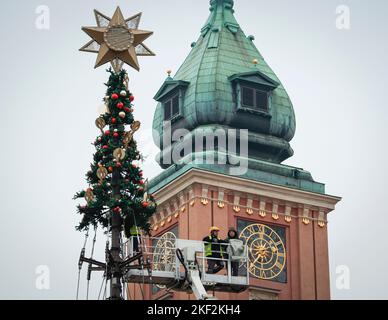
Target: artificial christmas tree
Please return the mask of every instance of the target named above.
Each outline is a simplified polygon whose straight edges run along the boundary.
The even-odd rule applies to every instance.
[[[136,162],[143,159],[137,148],[137,144],[133,137],[140,127],[140,123],[134,120],[133,111],[134,96],[128,90],[128,75],[124,69],[117,73],[109,69],[110,76],[107,85],[108,89],[105,97],[106,113],[100,116],[96,121],[96,126],[100,129],[101,133],[94,142],[96,149],[91,169],[86,176],[89,188],[76,194],[74,199],[85,198],[87,205],[78,205],[78,211],[83,217],[77,229],[81,231],[87,230],[90,226],[108,228],[113,215],[119,215],[122,220],[123,229],[128,237],[130,236],[130,228],[135,225],[146,232],[150,230],[149,220],[156,210],[156,206],[152,196],[147,193],[147,187],[143,177],[143,172]]]

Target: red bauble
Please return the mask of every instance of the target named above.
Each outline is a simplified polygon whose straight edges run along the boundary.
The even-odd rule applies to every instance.
[[[106,135],[104,136],[109,136],[110,135],[110,131],[108,130],[107,131],[106,130],[104,134]]]
[[[144,181],[142,180],[140,180],[139,183],[140,185],[144,185]]]
[[[145,201],[143,203],[142,201],[142,205],[145,209],[146,208],[149,206],[149,203]]]
[[[116,138],[120,137],[119,136],[119,135],[116,131],[113,136]]]
[[[116,165],[118,167],[122,167],[122,164],[119,162],[117,162]]]
[[[131,109],[127,107],[126,108],[125,106],[124,111],[127,113],[131,112]]]
[[[122,109],[124,106],[125,105],[121,102],[120,101],[117,105],[117,108]]]
[[[114,94],[113,93],[111,97],[113,100],[117,100],[119,97],[119,95],[115,93]]]
[[[112,173],[113,171],[113,167],[109,167],[108,170],[108,171]]]
[[[112,124],[114,124],[118,121],[117,120],[116,118],[112,118],[111,121]]]
[[[101,148],[105,149],[105,150],[109,148],[107,145],[105,145]]]
[[[135,98],[132,94],[129,98],[132,103],[135,99]]]
[[[121,212],[121,208],[119,207],[117,207],[113,209],[114,213],[120,213]]]
[[[139,172],[139,176],[142,177],[143,177],[143,172]]]

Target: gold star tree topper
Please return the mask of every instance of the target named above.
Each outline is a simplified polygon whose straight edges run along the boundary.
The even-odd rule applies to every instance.
[[[119,72],[122,68],[124,63],[139,71],[140,69],[137,56],[154,56],[155,54],[147,47],[142,42],[154,33],[150,31],[139,30],[138,28],[142,14],[140,13],[125,20],[121,11],[118,6],[112,18],[106,16],[94,9],[97,27],[84,27],[81,29],[93,39],[80,49],[80,51],[96,53],[98,54],[95,66],[96,68],[110,62],[115,72]]]

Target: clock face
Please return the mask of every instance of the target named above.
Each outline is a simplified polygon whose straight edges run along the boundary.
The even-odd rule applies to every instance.
[[[247,244],[249,256],[248,270],[250,274],[256,278],[281,282],[286,282],[286,259],[285,236],[285,231],[283,228],[275,227],[271,227],[261,224],[250,224],[241,229],[240,238]]]
[[[176,268],[175,263],[175,256],[176,244],[178,233],[178,227],[177,227],[163,234],[152,240],[153,254],[153,259],[152,263],[153,265],[152,269],[155,271],[164,271],[175,272]],[[156,294],[162,290],[166,289],[166,286],[160,285],[152,285],[152,294]]]

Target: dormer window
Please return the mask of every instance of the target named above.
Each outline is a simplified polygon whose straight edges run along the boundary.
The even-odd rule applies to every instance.
[[[263,115],[269,116],[271,107],[272,93],[279,85],[279,84],[261,72],[257,70],[252,72],[243,73],[234,75],[229,78],[234,88],[235,99],[237,107],[237,111],[255,112],[260,113]]]
[[[162,104],[163,108],[163,115],[164,121],[173,121],[183,117],[183,109],[185,93],[189,83],[185,81],[179,80],[176,81],[171,79],[167,79],[154,98],[154,99]]]
[[[242,85],[241,88],[241,103],[242,107],[246,108],[255,109],[263,111],[268,111],[269,93],[265,91],[248,86]]]
[[[179,94],[175,94],[174,96],[164,102],[164,119],[165,121],[169,121],[179,116],[180,114],[180,103]]]

